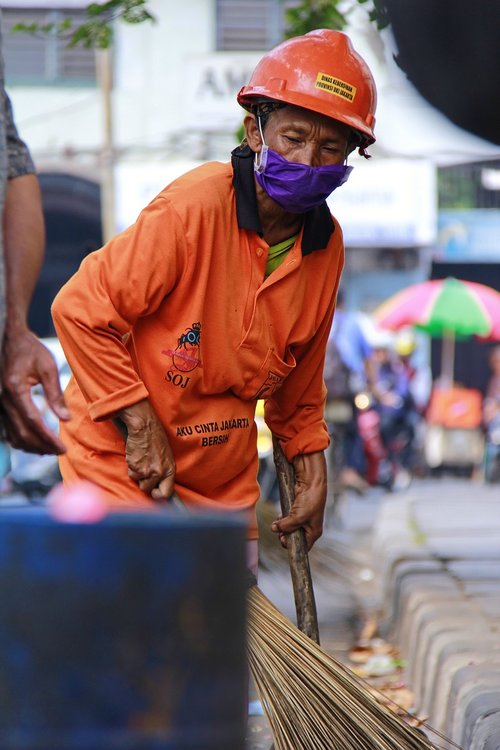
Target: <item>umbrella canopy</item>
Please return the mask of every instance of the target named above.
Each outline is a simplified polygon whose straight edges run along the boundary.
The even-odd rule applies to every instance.
[[[413,326],[433,336],[442,336],[449,334],[458,337],[466,337],[474,335],[487,340],[500,340],[500,293],[485,285],[449,277],[443,280],[433,280],[412,285],[395,294],[375,310],[374,319],[380,327],[395,330],[408,326]]]
[[[397,330],[411,325],[433,336],[443,338],[441,381],[449,386],[453,381],[454,361],[454,342],[456,337],[463,338],[474,336],[484,340],[500,340],[500,293],[488,286],[449,277],[443,280],[432,280],[412,285],[392,296],[374,311],[374,320],[379,327]]]

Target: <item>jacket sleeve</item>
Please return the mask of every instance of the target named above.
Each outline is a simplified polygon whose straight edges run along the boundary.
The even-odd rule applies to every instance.
[[[35,167],[28,148],[19,136],[14,122],[11,102],[4,89],[3,92],[3,107],[5,124],[8,170],[7,175],[9,179],[35,173]]]
[[[324,370],[326,347],[333,317],[342,264],[340,262],[337,276],[326,311],[314,335],[308,342],[293,351],[296,361],[296,365],[279,389],[265,402],[265,418],[270,429],[279,439],[287,458],[290,462],[295,456],[324,450],[328,447],[330,440],[324,417],[324,412],[327,392],[324,382]]]
[[[147,390],[133,366],[130,356],[123,342],[138,318],[154,313],[175,284],[185,265],[186,245],[180,220],[170,203],[160,195],[142,211],[136,223],[99,250],[86,257],[77,272],[62,288],[53,302],[52,311],[55,327],[73,374],[88,404],[90,416],[96,421],[110,417],[118,410],[137,402],[148,396]]]

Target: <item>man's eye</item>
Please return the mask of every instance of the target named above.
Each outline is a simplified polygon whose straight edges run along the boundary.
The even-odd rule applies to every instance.
[[[286,140],[292,143],[296,144],[300,144],[300,142],[301,142],[299,138],[295,138],[290,136],[285,136]]]

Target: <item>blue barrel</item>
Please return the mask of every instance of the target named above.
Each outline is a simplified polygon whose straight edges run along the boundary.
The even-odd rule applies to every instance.
[[[247,679],[245,649],[246,601],[245,524],[236,516],[211,515],[175,516],[166,512],[114,513],[98,524],[62,524],[51,519],[45,510],[18,509],[0,511],[0,750],[206,750],[243,750],[245,729],[244,706]]]

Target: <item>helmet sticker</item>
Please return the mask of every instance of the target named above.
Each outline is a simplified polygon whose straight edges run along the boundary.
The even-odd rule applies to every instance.
[[[356,95],[356,87],[339,79],[325,73],[319,72],[316,80],[315,87],[329,92],[346,100],[352,102]]]

